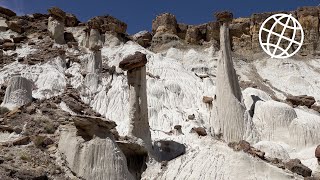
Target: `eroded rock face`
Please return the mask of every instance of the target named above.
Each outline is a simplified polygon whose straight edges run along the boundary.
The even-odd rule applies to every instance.
[[[127,163],[126,158],[115,142],[114,138],[109,129],[115,127],[115,123],[104,119],[92,117],[75,117],[74,120],[75,126],[71,125],[66,125],[61,128],[61,133],[58,148],[61,155],[70,169],[77,177],[85,179],[96,179],[100,180],[111,179],[134,179],[134,178],[127,168]]]
[[[302,7],[297,9],[297,14],[298,20],[300,23],[304,31],[304,44],[300,50],[300,53],[304,54],[308,54],[309,53],[314,54],[316,49],[318,48],[319,28],[319,7]],[[301,34],[298,35],[301,36]]]
[[[64,11],[57,7],[53,7],[49,9],[48,10],[48,11],[50,15],[51,16],[56,19],[60,21],[64,22],[66,17],[66,13]]]
[[[292,159],[290,160],[286,163],[285,164],[286,169],[287,169],[304,177],[310,177],[312,173],[312,170],[304,165],[303,165],[299,159]]]
[[[162,33],[177,34],[177,22],[176,18],[173,14],[167,13],[165,13],[158,16],[157,16],[155,20],[153,20],[152,25],[152,31],[154,34],[158,33]]]
[[[137,43],[143,47],[145,47],[145,48],[150,46],[151,44],[152,38],[152,34],[150,32],[146,31],[142,31],[132,36],[133,41],[137,42]]]
[[[51,35],[51,36],[55,41],[58,44],[63,44],[65,43],[64,34],[64,21],[61,21],[50,16],[48,20],[48,30]]]
[[[185,40],[190,43],[192,44],[196,44],[199,43],[200,39],[201,39],[200,32],[199,28],[195,26],[191,26],[187,29],[186,33]]]
[[[294,106],[306,106],[310,108],[311,108],[312,105],[316,102],[314,97],[305,95],[300,95],[302,96],[288,96],[286,100],[287,101],[293,105]]]
[[[102,37],[99,31],[100,30],[95,29],[91,29],[90,32],[88,47],[91,50],[100,50],[103,44],[102,39]]]
[[[128,71],[136,68],[140,68],[144,66],[147,62],[147,60],[146,55],[140,52],[137,52],[133,55],[129,56],[122,61],[120,62],[119,67],[124,70],[128,70]]]
[[[15,76],[10,79],[9,85],[6,90],[5,96],[3,101],[2,106],[8,107],[10,109],[24,105],[31,102],[32,100],[32,83],[28,80],[27,79],[20,76]]]
[[[0,6],[0,13],[9,17],[17,16],[16,15],[16,13],[11,10]]]
[[[66,27],[75,27],[79,24],[79,20],[77,18],[74,14],[66,14],[66,16],[65,23]]]
[[[98,29],[102,32],[100,33],[104,33],[108,31],[114,32],[119,34],[123,34],[125,33],[127,28],[127,24],[111,16],[107,15],[108,16],[98,16],[93,18],[89,20],[87,24],[90,29]]]
[[[91,51],[87,57],[86,62],[86,72],[89,73],[99,73],[101,72],[102,64],[102,58],[101,51]]]
[[[233,64],[231,53],[231,49],[229,33],[229,23],[232,19],[233,14],[226,12],[216,13],[217,21],[221,22],[220,33],[220,45],[221,55],[218,61],[217,80],[217,87],[216,91],[217,99],[217,110],[221,131],[225,140],[228,142],[234,141],[238,141],[242,140],[245,132],[245,108],[242,103],[242,96],[241,91],[236,73]]]

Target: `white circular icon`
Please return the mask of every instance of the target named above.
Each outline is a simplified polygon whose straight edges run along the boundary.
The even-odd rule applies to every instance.
[[[260,28],[259,35],[259,41],[261,46],[265,52],[273,58],[282,58],[280,59],[288,58],[292,56],[298,52],[303,44],[304,37],[304,33],[301,25],[296,18],[295,18],[290,14],[276,14],[271,16],[265,20]],[[301,37],[296,35],[301,34]]]

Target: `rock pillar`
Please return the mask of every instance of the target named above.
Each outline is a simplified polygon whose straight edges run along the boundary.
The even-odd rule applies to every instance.
[[[217,19],[220,24],[220,46],[221,56],[218,61],[217,80],[217,87],[216,91],[217,99],[217,110],[220,127],[224,138],[227,142],[236,141],[242,140],[245,132],[245,120],[244,116],[245,112],[245,108],[241,101],[242,97],[241,91],[236,73],[234,68],[231,54],[231,50],[229,30],[229,24],[231,21],[233,16],[232,13],[226,12],[222,12],[216,14]]]

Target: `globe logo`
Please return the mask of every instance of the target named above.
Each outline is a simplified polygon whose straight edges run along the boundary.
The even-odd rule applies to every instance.
[[[259,41],[261,46],[265,52],[273,58],[279,58],[281,59],[288,58],[296,54],[300,49],[303,44],[304,37],[304,33],[301,25],[296,18],[295,18],[290,14],[275,14],[266,19],[263,23],[260,29],[259,34]]]

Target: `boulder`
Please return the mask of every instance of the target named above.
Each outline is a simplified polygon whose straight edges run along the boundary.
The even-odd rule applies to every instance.
[[[16,13],[11,10],[0,6],[0,14],[7,15],[5,16],[11,17],[16,16]]]
[[[16,48],[16,47],[15,43],[11,42],[6,42],[2,45],[2,49],[6,51],[9,50],[15,50]]]
[[[269,158],[275,158],[284,160],[288,160],[290,158],[289,154],[285,148],[279,143],[274,142],[270,141],[261,141],[257,143],[252,146],[264,152],[265,152],[265,156]]]
[[[64,21],[61,21],[56,19],[52,17],[49,17],[48,22],[48,30],[50,34],[50,35],[54,40],[57,44],[63,44],[65,43],[64,34]]]
[[[155,158],[156,156],[157,161],[161,162],[162,161],[169,161],[186,153],[186,148],[184,145],[174,141],[166,140],[161,140],[159,141],[155,141],[153,146],[154,148]]]
[[[285,163],[285,168],[304,177],[310,177],[312,173],[312,170],[306,166],[302,164],[300,160],[298,159],[293,159],[289,160],[289,161]]]
[[[134,55],[130,55],[122,60],[119,64],[119,67],[124,70],[127,71],[137,68],[145,66],[145,65],[147,62],[147,60],[146,55],[140,52],[135,52],[135,54]]]
[[[24,31],[24,30],[20,24],[16,21],[8,21],[7,24],[9,29],[10,29],[15,32],[19,33],[23,33]]]
[[[6,31],[8,28],[8,26],[6,22],[6,19],[2,17],[0,17],[0,31]]]
[[[320,113],[320,106],[318,105],[313,104],[311,107],[311,109],[312,109]]]
[[[314,97],[305,95],[300,95],[302,96],[288,96],[286,100],[286,101],[290,103],[294,106],[306,106],[310,108],[311,108],[312,105],[316,102]]]
[[[260,136],[261,140],[281,140],[286,141],[289,139],[282,139],[286,137],[287,136],[283,136],[283,133],[289,133],[289,129],[288,128],[289,126],[296,117],[297,119],[297,115],[294,109],[290,106],[284,103],[279,102],[271,100],[265,102],[263,101],[257,101],[255,105],[254,114],[253,119],[252,119],[257,129],[259,129]]]
[[[19,43],[27,39],[27,37],[25,36],[16,36],[18,37],[14,37],[12,38],[14,43]]]
[[[53,7],[49,9],[48,10],[48,11],[51,17],[54,17],[55,19],[60,21],[64,23],[66,18],[66,13],[64,11],[57,7]]]
[[[315,151],[315,157],[318,159],[320,159],[320,145],[318,145]]]
[[[74,27],[78,26],[79,22],[79,21],[75,15],[73,14],[68,14],[70,13],[66,14],[65,23],[66,27]]]
[[[221,11],[223,12],[218,12],[213,15],[216,17],[216,18],[218,22],[231,22],[233,18],[233,14],[231,12],[225,11]]]
[[[204,96],[203,97],[203,102],[207,104],[212,104],[213,100],[213,98],[212,97]]]
[[[150,32],[146,31],[143,31],[139,32],[135,34],[132,36],[132,40],[139,44],[140,45],[145,48],[150,46],[151,44],[152,38],[152,34]]]
[[[193,127],[190,132],[192,133],[196,133],[200,136],[207,136],[207,133],[204,127]]]
[[[154,34],[158,33],[162,33],[177,34],[177,26],[178,28],[176,17],[172,14],[168,13],[164,13],[162,14],[157,16],[155,20],[153,20],[152,25],[152,31]],[[160,30],[162,29],[158,27],[163,27],[161,28],[165,30]]]

